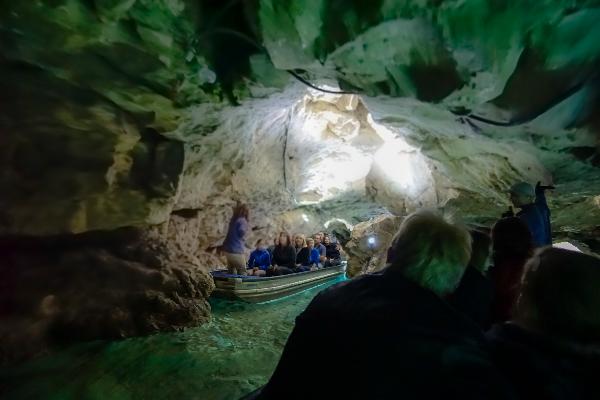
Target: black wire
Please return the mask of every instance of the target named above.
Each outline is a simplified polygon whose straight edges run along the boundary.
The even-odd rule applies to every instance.
[[[358,93],[346,91],[337,91],[320,88],[303,78],[295,72],[291,70],[285,70],[295,78],[304,84],[314,89],[325,93],[336,94],[358,94]]]
[[[201,33],[200,37],[204,36],[208,36],[214,34],[222,34],[234,36],[239,38],[251,44],[258,49],[263,52],[268,56],[268,51],[261,45],[252,38],[245,34],[235,30],[224,28],[217,28],[202,34]],[[325,93],[334,94],[358,94],[358,93],[346,91],[337,91],[320,88],[302,77],[293,70],[285,70],[296,79],[306,85],[314,89]]]
[[[506,121],[495,121],[474,114],[462,115],[461,118],[468,118],[491,125],[500,126],[506,126],[504,127],[519,125],[530,121],[538,117],[568,98],[583,88],[592,78],[588,78],[583,80],[546,104],[540,109],[528,114]],[[458,113],[454,112],[454,114],[459,115]]]
[[[291,121],[292,109],[291,107],[288,111],[286,121],[284,136],[284,143],[282,156],[283,162],[283,170],[284,188],[287,189],[287,148],[289,128]]]
[[[556,98],[552,100],[541,109],[526,115],[506,121],[496,121],[480,116],[473,114],[463,115],[457,112],[450,110],[454,115],[459,115],[461,119],[466,119],[469,124],[474,125],[468,119],[474,120],[491,125],[507,127],[523,124],[532,120],[543,114],[550,109],[571,96],[584,87],[587,82],[592,79],[585,79],[575,85]],[[238,37],[253,45],[268,56],[268,51],[261,45],[252,38],[245,34],[231,29],[218,28],[204,34],[204,35],[219,34],[226,34]],[[320,88],[307,80],[292,70],[285,70],[291,75],[300,82],[313,89],[330,94],[343,94],[358,95],[361,93],[348,91],[337,91]]]

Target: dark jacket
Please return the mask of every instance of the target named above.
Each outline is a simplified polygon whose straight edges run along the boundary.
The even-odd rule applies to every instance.
[[[260,395],[259,399],[404,399],[427,398],[488,399],[505,398],[504,386],[481,349],[484,344],[484,337],[478,326],[450,306],[436,295],[403,278],[400,273],[388,269],[376,274],[366,275],[334,286],[318,294],[304,312],[297,317],[295,327],[289,338],[276,370]]]
[[[493,327],[487,334],[490,352],[494,361],[509,380],[517,392],[520,398],[527,399],[561,400],[600,399],[600,384],[598,384],[598,371],[600,371],[600,346],[584,347],[571,342],[553,339],[527,331],[511,323],[506,323]]]
[[[552,244],[550,217],[550,211],[548,207],[544,192],[544,190],[538,187],[536,190],[536,198],[534,203],[523,206],[516,216],[526,223],[532,235],[533,242],[536,247],[546,246]]]
[[[284,266],[290,268],[294,268],[296,263],[296,249],[292,246],[276,246],[273,251],[272,262],[273,265]]]
[[[450,304],[463,313],[479,325],[482,329],[487,330],[491,324],[491,310],[493,295],[493,289],[492,282],[473,267],[467,267],[459,285],[455,291],[449,298]]]
[[[305,266],[309,264],[310,252],[308,248],[309,247],[303,247],[299,249],[296,249],[296,264],[299,264]]]
[[[513,257],[511,258],[502,258],[496,259],[494,266],[490,268],[489,275],[492,282],[493,290],[493,294],[491,312],[491,323],[498,323],[510,320],[512,316],[512,313],[520,292],[521,279],[527,259],[520,257]]]
[[[327,245],[325,245],[326,251],[326,257],[330,259],[340,259],[340,253],[335,243],[331,243]]]

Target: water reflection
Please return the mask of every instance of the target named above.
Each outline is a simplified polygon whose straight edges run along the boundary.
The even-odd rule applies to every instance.
[[[5,368],[0,375],[0,392],[5,392],[8,398],[20,399],[31,398],[66,399],[164,399],[169,398],[210,400],[225,399],[234,399],[265,383],[274,368],[297,315],[302,311],[314,296],[331,283],[303,292],[279,301],[262,304],[247,304],[218,300],[211,301],[213,308],[213,320],[209,324],[177,333],[162,334],[113,342],[95,342],[76,345],[13,368]]]

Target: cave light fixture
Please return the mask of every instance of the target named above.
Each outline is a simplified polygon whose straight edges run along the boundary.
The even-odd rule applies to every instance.
[[[376,244],[376,238],[373,236],[369,236],[367,240],[368,245],[370,248],[374,248]]]

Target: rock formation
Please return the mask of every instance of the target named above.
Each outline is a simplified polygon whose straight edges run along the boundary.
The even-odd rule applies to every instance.
[[[440,208],[472,224],[490,224],[509,203],[505,191],[515,180],[554,182],[558,189],[550,196],[555,236],[580,240],[598,251],[600,233],[600,102],[597,70],[600,65],[599,9],[594,1],[489,2],[485,1],[346,1],[310,0],[235,2],[228,9],[214,2],[183,0],[63,0],[14,3],[0,10],[0,233],[5,252],[2,315],[14,322],[15,334],[35,329],[42,342],[58,331],[80,332],[76,338],[121,337],[192,325],[207,320],[212,283],[208,271],[223,263],[211,250],[221,244],[233,204],[241,200],[251,208],[249,246],[259,237],[271,237],[280,230],[310,233],[320,230],[338,230],[351,260],[365,260],[364,236],[378,232],[378,261],[399,217],[422,207]],[[123,229],[138,233],[117,246]],[[369,266],[353,265],[353,272],[371,270]],[[107,300],[94,304],[96,296]]]

